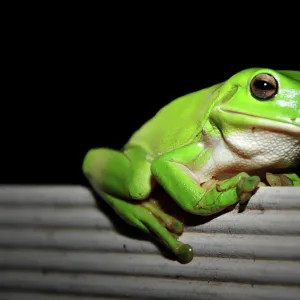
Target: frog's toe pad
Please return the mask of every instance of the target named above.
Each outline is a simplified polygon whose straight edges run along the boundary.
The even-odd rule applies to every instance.
[[[239,182],[237,187],[240,192],[245,193],[250,193],[254,191],[256,189],[260,182],[260,177],[256,176],[250,176],[246,178],[242,178]]]
[[[178,249],[177,247],[176,253],[175,253],[177,257],[179,262],[182,264],[186,264],[192,261],[194,256],[193,248],[190,245],[186,244],[182,244]]]
[[[266,179],[270,186],[293,186],[293,182],[289,177],[284,175],[285,174],[278,174],[266,173]]]
[[[251,197],[253,193],[258,187],[260,183],[260,177],[256,176],[248,176],[250,177],[243,178],[240,180],[237,186],[237,192],[239,196],[239,201],[240,203],[244,203],[248,202]]]
[[[184,227],[183,223],[178,220],[174,218],[171,223],[166,226],[169,230],[177,234],[181,234],[183,232],[184,228]]]

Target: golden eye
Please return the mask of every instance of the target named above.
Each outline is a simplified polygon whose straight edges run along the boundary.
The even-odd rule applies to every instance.
[[[253,97],[254,97],[259,100],[268,100],[275,96],[278,90],[278,84],[276,80],[272,75],[266,74],[257,74],[252,80],[250,84],[251,94],[252,92]]]

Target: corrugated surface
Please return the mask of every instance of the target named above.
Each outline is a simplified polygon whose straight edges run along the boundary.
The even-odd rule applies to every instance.
[[[252,199],[244,213],[240,214],[235,210],[204,224],[186,228],[181,240],[192,245],[196,256],[190,264],[183,265],[162,256],[156,245],[141,236],[128,234],[118,233],[113,221],[123,224],[115,215],[101,213],[96,207],[96,201],[88,189],[78,186],[1,186],[0,194],[0,299],[90,300],[95,299],[224,299],[300,299],[300,188],[262,188]]]

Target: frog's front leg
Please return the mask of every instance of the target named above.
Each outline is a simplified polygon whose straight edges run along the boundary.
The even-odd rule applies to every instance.
[[[200,143],[186,146],[164,154],[155,159],[152,164],[152,172],[157,181],[184,210],[190,213],[202,215],[210,215],[222,211],[222,210],[239,202],[244,202],[248,201],[260,182],[259,176],[250,176],[243,172],[210,188],[201,187],[192,171],[187,166],[197,159],[198,164],[204,164],[208,158],[210,149],[206,149]]]

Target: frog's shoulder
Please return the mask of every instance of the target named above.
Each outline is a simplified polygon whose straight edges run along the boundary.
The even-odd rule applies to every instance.
[[[150,153],[164,153],[188,144],[198,138],[212,108],[218,92],[221,83],[211,87],[187,94],[176,99],[171,102],[158,111],[155,116],[149,120],[132,135],[125,147],[130,146],[137,145],[142,147]]]

